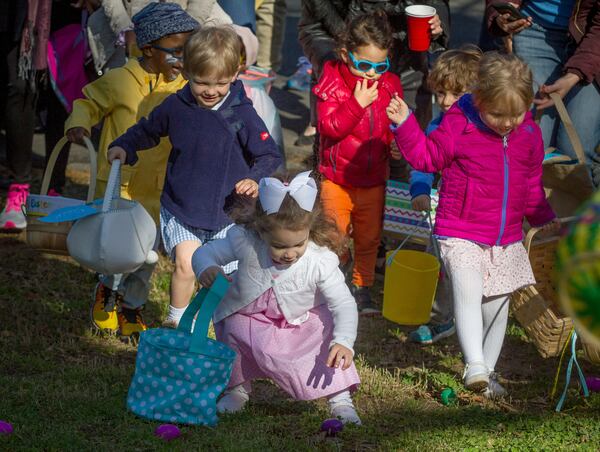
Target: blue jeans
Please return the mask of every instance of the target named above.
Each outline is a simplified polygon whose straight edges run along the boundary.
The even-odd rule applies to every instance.
[[[513,49],[516,54],[529,65],[533,73],[535,90],[543,84],[551,84],[563,75],[563,66],[574,52],[576,45],[569,37],[567,31],[546,29],[535,23],[530,27],[513,36]],[[596,148],[600,143],[600,89],[595,83],[587,84],[577,83],[564,98],[566,107],[581,140],[589,165]],[[554,146],[562,153],[575,158],[575,153],[555,108],[545,109],[540,121],[545,147]]]
[[[219,5],[231,18],[234,24],[250,28],[255,35],[256,33],[256,25],[255,4],[255,0],[218,0]]]

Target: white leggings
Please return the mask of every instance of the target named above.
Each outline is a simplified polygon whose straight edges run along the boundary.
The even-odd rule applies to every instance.
[[[502,347],[507,324],[509,303],[509,294],[490,297],[483,297],[483,277],[480,272],[472,269],[457,269],[451,275],[454,303],[454,311],[457,334],[464,358],[465,364],[484,363],[491,373],[494,369]]]

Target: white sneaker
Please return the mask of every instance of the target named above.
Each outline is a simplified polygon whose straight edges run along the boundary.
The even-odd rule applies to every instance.
[[[482,392],[489,386],[489,372],[486,365],[480,361],[466,364],[463,376],[463,379],[465,388],[475,392]]]
[[[344,425],[349,423],[358,425],[362,425],[361,419],[359,417],[352,403],[339,403],[335,404],[333,402],[330,406],[330,412],[332,416],[340,419]]]
[[[491,400],[504,398],[508,393],[506,389],[500,384],[498,380],[498,376],[495,372],[491,372],[489,376],[489,384],[483,393],[484,397],[485,397]]]
[[[245,406],[249,399],[249,395],[247,391],[241,386],[243,385],[239,385],[226,391],[219,401],[217,403],[217,412],[221,414],[224,413],[235,413],[243,410]]]

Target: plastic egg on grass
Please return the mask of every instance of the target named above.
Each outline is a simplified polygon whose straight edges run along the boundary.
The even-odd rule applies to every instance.
[[[175,439],[181,436],[181,432],[179,428],[175,425],[171,424],[162,424],[155,429],[154,434],[158,437],[166,441],[170,441]]]
[[[8,422],[1,420],[0,421],[0,435],[9,435],[13,433],[13,425]]]
[[[335,418],[325,419],[321,425],[321,431],[325,433],[327,437],[331,437],[335,436],[343,430],[344,426],[342,422],[338,419]]]

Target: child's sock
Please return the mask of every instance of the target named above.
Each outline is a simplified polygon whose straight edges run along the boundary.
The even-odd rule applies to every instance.
[[[340,419],[344,424],[351,423],[358,425],[363,425],[355,409],[349,391],[347,390],[333,396],[328,399],[328,403],[331,415]]]
[[[164,324],[169,324],[176,328],[178,325],[187,307],[182,308],[178,308],[171,305],[170,304],[168,312],[166,320],[165,318]]]
[[[225,392],[222,398],[218,401],[217,406],[217,413],[235,413],[241,411],[245,406],[249,399],[249,392],[243,387],[243,383],[230,389]]]
[[[497,297],[489,298],[485,298],[482,304],[483,322],[483,351],[484,361],[491,373],[494,369],[501,351],[505,335],[508,317],[509,305],[509,295],[503,295]]]
[[[465,268],[455,270],[451,275],[451,281],[453,292],[455,320],[457,334],[464,358],[465,364],[474,363],[483,363],[484,359],[483,354],[483,319],[482,312],[483,278],[480,272],[472,269]]]

